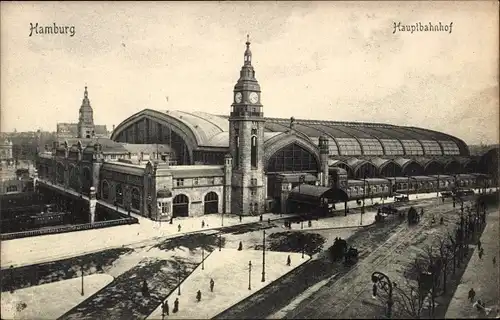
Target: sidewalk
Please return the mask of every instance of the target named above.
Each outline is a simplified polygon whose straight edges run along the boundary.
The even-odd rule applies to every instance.
[[[2,319],[57,319],[72,308],[82,302],[113,281],[113,277],[105,274],[97,274],[84,277],[84,296],[81,296],[81,277],[31,287],[15,291],[12,295],[10,292],[2,292],[1,299],[1,309]],[[16,306],[24,301],[26,308],[20,311],[16,311]]]
[[[499,216],[497,211],[493,211],[488,214],[486,227],[481,237],[481,243],[484,250],[483,259],[479,259],[477,246],[475,249],[472,256],[464,273],[460,283],[451,301],[446,314],[446,318],[483,318],[484,314],[477,311],[468,300],[468,292],[472,287],[476,293],[475,300],[479,299],[485,303],[486,308],[491,308],[492,310],[488,317],[493,318],[498,317],[497,309],[500,308],[499,291],[500,278],[499,277],[500,250],[499,235]],[[492,260],[496,255],[496,264],[494,265]]]
[[[259,216],[244,216],[241,223],[238,216],[232,215],[224,215],[223,220],[221,214],[214,214],[196,217],[175,218],[172,226],[167,222],[156,222],[144,217],[133,214],[132,215],[139,219],[139,224],[125,225],[107,228],[32,237],[2,241],[1,260],[1,269],[7,268],[11,265],[18,266],[47,262],[65,258],[138,243],[160,237],[168,239],[189,233],[220,228],[223,221],[224,227],[259,222]],[[281,219],[280,214],[263,214],[263,221]],[[205,228],[201,228],[201,222],[205,220]],[[179,223],[181,227],[181,232],[177,232]],[[293,215],[285,215],[289,218]],[[124,209],[119,211],[125,213]]]
[[[303,258],[297,253],[266,251],[265,261],[266,271],[266,281],[262,283],[262,251],[252,250],[239,251],[232,249],[223,249],[219,252],[216,248],[205,261],[203,271],[201,264],[181,285],[181,297],[175,289],[167,298],[170,314],[166,319],[210,319],[239,302],[243,300],[299,266],[310,259],[307,255]],[[161,305],[146,319],[161,319]],[[179,313],[172,313],[175,298],[179,298]],[[252,261],[251,280],[251,290],[248,289],[249,279],[249,261]],[[203,297],[200,302],[196,302],[196,294],[199,289]],[[214,291],[210,293],[210,279],[214,280]],[[287,256],[291,256],[291,266],[286,266]]]
[[[365,211],[361,218],[361,213],[350,213],[346,216],[338,216],[316,220],[314,219],[311,220],[311,227],[308,226],[308,222],[307,220],[300,223],[291,223],[291,229],[286,229],[293,231],[302,231],[317,230],[326,229],[347,228],[362,227],[372,225],[375,221],[375,217],[378,211]]]

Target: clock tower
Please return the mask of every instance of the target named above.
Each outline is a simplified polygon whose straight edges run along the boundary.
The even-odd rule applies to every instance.
[[[265,121],[263,115],[260,87],[255,77],[255,73],[252,63],[252,54],[250,50],[250,42],[247,35],[246,49],[244,53],[244,63],[241,69],[239,78],[233,90],[233,100],[229,120],[229,147],[233,166],[231,180],[231,213],[242,215],[258,215],[264,213],[265,199],[263,156],[264,152],[263,143]]]

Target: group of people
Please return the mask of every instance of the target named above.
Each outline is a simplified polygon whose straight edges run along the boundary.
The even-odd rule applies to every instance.
[[[168,300],[167,300],[162,303],[162,315],[169,315],[169,307]],[[174,302],[174,307],[172,311],[173,313],[177,313],[179,310],[179,300],[177,297]],[[202,296],[201,290],[198,290],[196,294],[196,298],[197,302],[201,302]],[[213,292],[215,283],[212,277],[210,280],[209,286],[210,288],[210,292]]]

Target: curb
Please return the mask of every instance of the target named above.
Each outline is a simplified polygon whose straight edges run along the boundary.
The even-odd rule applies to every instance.
[[[312,261],[312,257],[309,255],[307,255],[308,259],[303,263],[299,266],[288,272],[275,279],[275,280],[269,283],[265,286],[261,288],[254,292],[250,295],[236,303],[224,310],[220,312],[210,319],[217,319],[220,315],[234,307],[240,304],[253,297],[263,290],[267,288],[274,283],[280,280],[286,276],[298,270],[311,261]]]

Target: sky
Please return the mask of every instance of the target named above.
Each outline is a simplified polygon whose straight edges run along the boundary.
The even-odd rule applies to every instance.
[[[131,115],[146,108],[164,110],[201,111],[228,115],[233,98],[232,91],[243,63],[246,35],[250,34],[253,63],[261,89],[265,117],[373,122],[422,127],[455,135],[470,144],[499,142],[499,113],[498,60],[498,1],[448,2],[333,2],[140,2],[4,2],[0,3],[1,131],[56,130],[57,122],[77,122],[84,88],[87,84],[96,124],[117,125]],[[418,23],[452,25],[452,32],[394,32],[394,22],[406,25]],[[42,25],[74,26],[75,34],[34,34],[30,37],[30,23]]]

